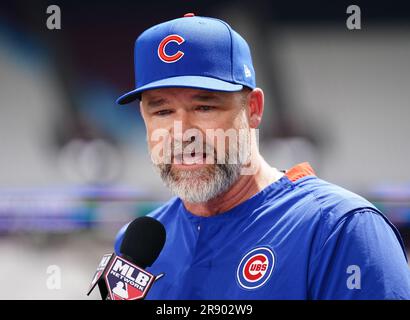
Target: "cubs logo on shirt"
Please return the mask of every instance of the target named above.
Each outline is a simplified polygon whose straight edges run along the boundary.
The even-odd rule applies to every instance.
[[[270,248],[265,246],[261,246],[250,250],[244,255],[239,264],[237,270],[237,279],[238,283],[242,288],[247,289],[256,289],[262,286],[267,282],[270,277],[274,267],[275,262],[275,258],[273,252]]]

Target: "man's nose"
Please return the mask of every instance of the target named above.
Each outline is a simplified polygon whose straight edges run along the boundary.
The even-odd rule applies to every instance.
[[[195,122],[189,114],[185,111],[182,111],[178,113],[178,114],[174,119],[173,127],[172,129],[174,138],[179,140],[182,141],[194,141],[196,136],[195,132],[198,131],[199,128],[196,127]],[[198,129],[196,130],[191,130],[193,129]]]

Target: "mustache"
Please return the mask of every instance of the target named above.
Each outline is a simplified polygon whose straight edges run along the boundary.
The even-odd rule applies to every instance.
[[[170,148],[171,156],[178,156],[186,154],[189,154],[193,152],[197,153],[201,153],[209,155],[216,155],[216,151],[217,151],[214,146],[205,143],[189,142],[185,142],[175,141],[170,144]],[[189,149],[188,151],[186,150]]]
[[[241,163],[241,156],[238,146],[228,145],[228,148],[225,148],[226,144],[218,144],[214,145],[202,140],[196,141],[169,140],[166,142],[155,145],[149,152],[153,163],[156,164],[178,164],[186,161],[188,163],[202,163],[211,165],[215,164],[226,163],[232,164],[233,163]]]
[[[169,159],[171,163],[180,163],[183,161],[195,161],[194,158],[196,158],[196,161],[202,161],[197,158],[201,158],[204,163],[213,164],[218,163],[218,155],[217,150],[214,146],[204,143],[186,142],[176,141],[165,147],[163,152],[167,159]],[[225,157],[225,152],[223,152],[223,153]]]

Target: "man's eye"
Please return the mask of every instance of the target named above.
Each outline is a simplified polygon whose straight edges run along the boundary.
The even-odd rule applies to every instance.
[[[170,110],[161,110],[154,113],[156,115],[162,116],[170,114],[172,111]]]
[[[195,109],[201,111],[209,111],[213,109],[215,107],[209,106],[199,106]]]

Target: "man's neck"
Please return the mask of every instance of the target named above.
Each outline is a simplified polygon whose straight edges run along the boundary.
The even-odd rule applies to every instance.
[[[205,217],[213,216],[226,211],[236,206],[245,201],[269,185],[281,178],[284,175],[275,168],[270,167],[262,157],[259,155],[255,163],[256,171],[254,175],[241,175],[237,181],[224,193],[204,203],[191,203],[183,200],[183,202],[186,209],[195,215]]]

